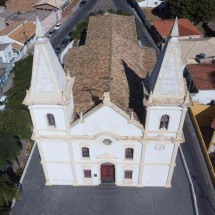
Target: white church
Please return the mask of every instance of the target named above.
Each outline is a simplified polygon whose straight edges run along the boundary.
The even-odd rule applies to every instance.
[[[176,19],[170,36],[157,59],[153,49],[140,46],[137,37],[134,17],[110,14],[103,16],[94,16],[89,19],[87,35],[85,45],[71,49],[67,56],[64,69],[62,67],[49,41],[44,35],[43,27],[38,19],[36,32],[37,40],[35,44],[31,86],[27,93],[24,102],[29,108],[34,128],[32,138],[37,143],[46,180],[46,185],[96,186],[105,183],[113,183],[117,186],[135,186],[139,187],[148,186],[170,187],[179,146],[184,142],[183,127],[185,117],[190,100],[183,77],[183,69],[181,59],[181,52],[178,37],[178,23]]]

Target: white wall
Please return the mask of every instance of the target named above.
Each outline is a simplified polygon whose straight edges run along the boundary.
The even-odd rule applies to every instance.
[[[213,100],[215,100],[215,90],[200,90],[199,93],[192,93],[190,94],[192,99],[192,101],[198,102],[200,104],[208,104]]]
[[[95,112],[88,116],[84,118],[84,122],[72,125],[71,132],[72,135],[93,135],[99,132],[104,132],[102,131],[108,132],[112,132],[122,136],[142,136],[143,134],[141,130],[139,128],[132,124],[128,122],[128,120],[121,116],[121,115],[111,108],[107,106],[103,106]]]
[[[34,105],[29,107],[31,114],[32,119],[34,127],[34,132],[38,132],[38,134],[43,135],[64,135],[66,134],[65,131],[67,128],[65,116],[65,111],[62,106],[58,105]],[[48,112],[49,113],[54,115],[56,127],[51,127],[48,125],[47,116]]]
[[[143,182],[142,182],[144,186],[165,186],[166,184],[169,170],[169,166],[165,165],[145,165],[144,168],[143,178]]]
[[[8,45],[4,50],[0,51],[0,56],[2,59],[2,63],[10,63],[13,58],[13,52],[11,44],[8,44]]]
[[[157,107],[152,107],[148,108],[148,117],[149,121],[148,122],[148,127],[145,129],[147,129],[149,133],[148,135],[151,136],[157,136],[161,135],[173,137],[176,137],[176,132],[178,132],[180,121],[182,114],[182,108],[180,107],[162,106],[155,106]],[[163,130],[163,133],[161,133],[162,131],[160,128],[159,130],[161,117],[164,115],[169,115],[169,123],[168,128],[167,130]]]
[[[94,184],[101,184],[100,173],[100,168],[101,164],[107,162],[111,163],[115,165],[115,171],[116,181],[115,181],[117,185],[122,185],[124,178],[124,170],[130,170],[125,168],[128,166],[133,166],[133,175],[132,179],[133,185],[137,185],[139,172],[139,166],[141,155],[142,144],[137,141],[116,141],[113,137],[107,136],[98,137],[96,141],[89,140],[87,141],[81,142],[76,141],[72,142],[74,154],[74,161],[81,163],[85,163],[85,165],[81,165],[77,164],[76,167],[78,182],[79,184],[83,184],[83,169],[91,169],[92,175],[97,174],[97,176],[92,179]],[[134,159],[125,159],[125,148],[134,148]],[[90,158],[82,158],[82,147],[88,147],[90,154]],[[112,139],[112,145],[104,145],[103,140],[107,138]]]

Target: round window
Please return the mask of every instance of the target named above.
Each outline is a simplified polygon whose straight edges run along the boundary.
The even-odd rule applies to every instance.
[[[113,142],[109,139],[104,139],[103,142],[105,145],[109,145]]]

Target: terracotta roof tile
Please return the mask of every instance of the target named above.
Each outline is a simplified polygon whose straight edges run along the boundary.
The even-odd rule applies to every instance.
[[[8,35],[8,34],[19,26],[24,22],[20,21],[13,21],[15,22],[11,22],[10,21],[9,26],[7,26],[4,30],[0,31],[0,36]]]
[[[135,118],[142,122],[143,96],[142,79],[146,77],[147,72],[151,72],[155,64],[156,58],[154,50],[147,48],[140,47],[138,43],[137,38],[134,17],[111,15],[107,15],[105,16],[98,16],[90,18],[87,35],[86,45],[76,48],[70,50],[65,63],[65,69],[70,71],[71,76],[75,77],[75,82],[73,88],[75,111],[74,111],[77,117],[81,111],[85,113],[100,103],[101,103],[104,92],[110,92],[111,101],[120,108],[129,114],[134,110]]]
[[[195,85],[198,90],[214,90],[215,88],[215,64],[190,64],[186,67],[188,71],[191,74],[192,78],[193,81]]]
[[[184,36],[201,35],[199,36],[204,35],[187,19],[182,18],[178,20],[179,30],[179,36]],[[158,32],[161,37],[166,37],[166,38],[170,36],[170,33],[174,23],[174,21],[173,19],[169,19],[167,20],[155,20],[153,23],[153,25]]]
[[[17,50],[19,51],[24,47],[16,43],[12,43],[12,48]]]
[[[32,11],[36,10],[32,7],[40,0],[9,0],[7,1],[6,2],[6,8],[9,9],[17,11]]]
[[[23,23],[23,25],[22,25],[17,29],[10,34],[9,33],[9,37],[19,42],[24,44],[27,40],[31,39],[35,34],[35,32],[36,26],[32,23],[34,22],[25,22],[27,23]]]

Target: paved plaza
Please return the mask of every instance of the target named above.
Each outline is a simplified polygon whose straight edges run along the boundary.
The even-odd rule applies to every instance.
[[[173,188],[131,188],[111,186],[82,187],[64,186],[53,186],[49,187],[45,186],[45,180],[41,164],[37,147],[36,147],[23,182],[20,198],[16,203],[12,211],[12,214],[17,215],[57,215],[61,214],[65,215],[69,214],[76,215],[159,215],[194,215],[193,205],[189,185],[180,156],[177,157],[177,164],[173,179]]]

